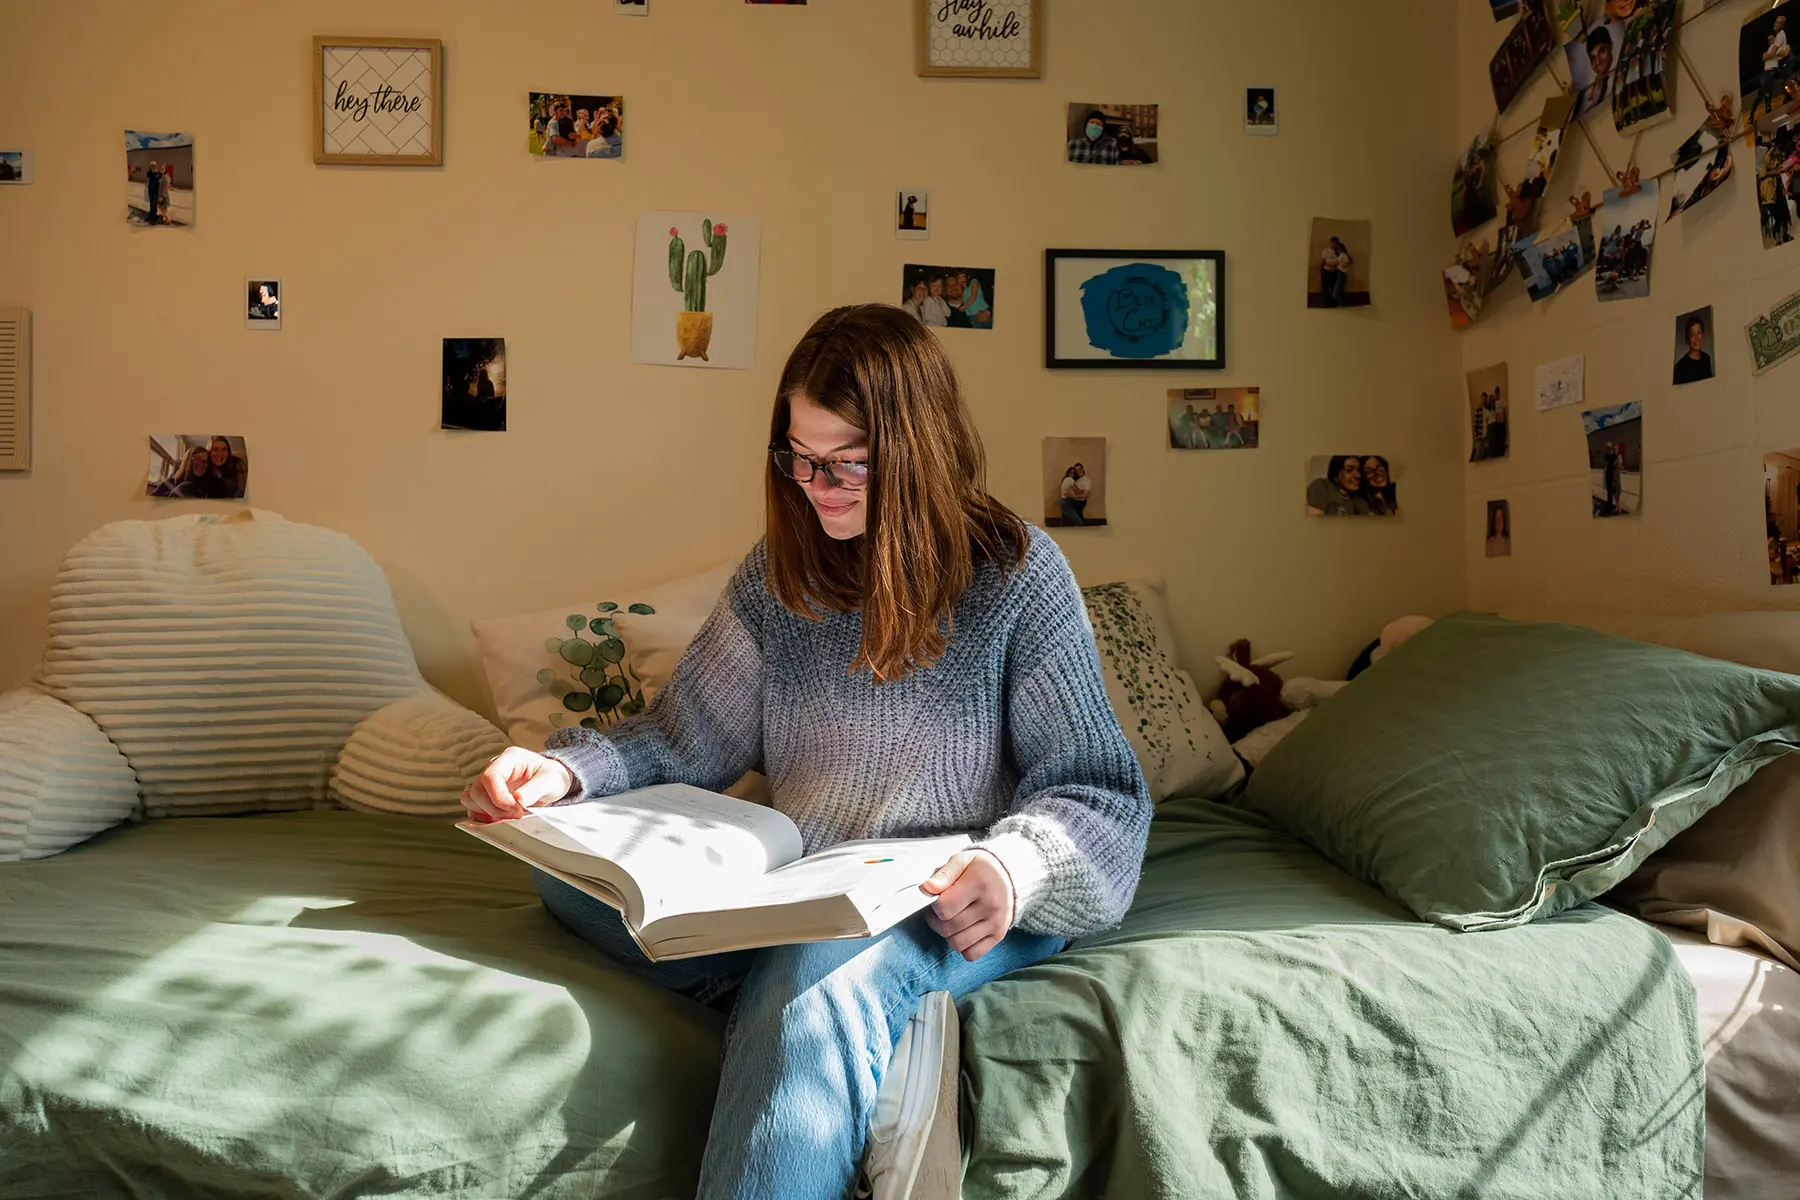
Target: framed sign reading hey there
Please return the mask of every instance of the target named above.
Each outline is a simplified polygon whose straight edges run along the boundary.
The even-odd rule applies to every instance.
[[[917,0],[917,74],[921,76],[1038,78],[1041,74],[1041,0]]]
[[[442,46],[439,40],[316,36],[313,40],[313,161],[322,164],[439,166],[442,162]]]

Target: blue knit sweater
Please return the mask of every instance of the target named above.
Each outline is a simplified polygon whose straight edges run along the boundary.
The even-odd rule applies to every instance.
[[[759,765],[769,777],[773,804],[797,824],[809,853],[849,839],[926,836],[967,830],[1004,865],[1015,890],[1015,925],[1027,931],[1074,937],[1118,924],[1131,901],[1139,879],[1151,810],[1147,785],[1107,700],[1095,643],[1079,590],[1060,549],[1035,528],[1023,563],[1006,575],[984,563],[958,605],[948,651],[933,665],[896,681],[876,684],[866,669],[847,673],[861,643],[861,613],[831,614],[816,622],[789,613],[767,588],[765,548],[761,542],[746,557],[664,689],[643,712],[600,732],[572,726],[553,733],[546,748],[575,775],[579,799],[588,800],[667,781],[720,790]]]

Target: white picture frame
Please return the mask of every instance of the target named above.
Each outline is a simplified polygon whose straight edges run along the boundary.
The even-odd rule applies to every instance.
[[[1040,78],[1042,73],[1042,6],[1039,0],[916,0],[916,72],[920,77],[981,78]]]
[[[443,139],[442,42],[436,39],[377,38],[314,36],[312,65],[313,89],[312,147],[314,164],[398,166],[442,166]]]

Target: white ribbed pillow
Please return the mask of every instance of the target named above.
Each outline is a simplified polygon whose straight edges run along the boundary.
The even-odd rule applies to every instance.
[[[505,735],[491,723],[436,691],[425,691],[380,708],[359,723],[337,760],[331,776],[331,798],[347,808],[404,815],[426,816],[463,813],[460,796],[467,784],[508,744]]]
[[[391,701],[425,690],[384,576],[370,556],[343,534],[250,509],[224,518],[209,514],[108,524],[70,549],[52,591],[47,648],[38,677],[47,691],[93,718],[135,770],[148,817],[305,809],[326,803],[330,768],[359,720]]]
[[[39,690],[26,688],[0,695],[0,862],[48,857],[127,819],[138,803],[137,781],[123,755],[88,717]]]

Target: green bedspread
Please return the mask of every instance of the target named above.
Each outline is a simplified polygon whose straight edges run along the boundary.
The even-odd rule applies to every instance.
[[[115,830],[48,861],[0,867],[0,1197],[643,1197],[691,1196],[716,1080],[720,1014],[648,987],[609,966],[545,915],[523,867],[446,824],[333,811],[234,818],[182,818]]]
[[[720,1014],[648,988],[608,965],[544,914],[521,866],[444,824],[319,811],[243,818],[167,820],[115,831],[48,861],[0,866],[0,1197],[658,1197],[691,1195],[716,1077]],[[1703,1099],[1689,985],[1657,933],[1595,906],[1525,929],[1460,935],[1420,923],[1250,816],[1200,802],[1173,802],[1160,810],[1140,899],[1123,928],[977,993],[965,1004],[970,1200],[993,1196],[1698,1197]]]
[[[966,1138],[972,1142],[965,1196],[1497,1198],[1613,1200],[1701,1196],[1704,1126],[1703,1076],[1691,985],[1661,934],[1629,917],[1591,904],[1519,929],[1460,934],[1423,923],[1250,814],[1198,801],[1173,801],[1158,811],[1141,892],[1124,926],[981,990],[964,1003]]]

